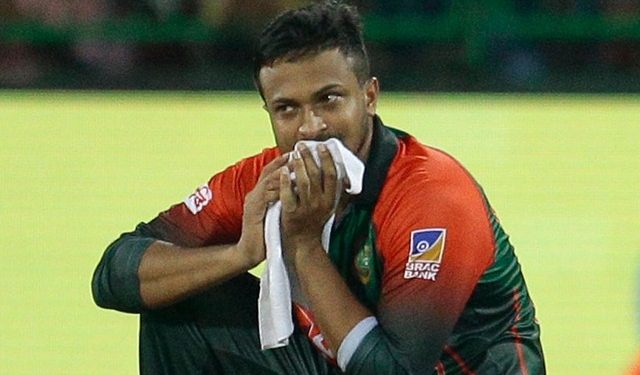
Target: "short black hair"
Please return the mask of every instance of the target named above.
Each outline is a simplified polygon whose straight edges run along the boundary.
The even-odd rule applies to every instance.
[[[335,0],[320,2],[302,8],[285,11],[268,24],[262,32],[259,38],[254,59],[254,81],[262,95],[259,79],[259,74],[262,67],[271,65],[277,60],[295,61],[300,58],[336,48],[346,57],[351,58],[353,71],[362,86],[370,77],[369,61],[362,34],[362,23],[356,8]]]

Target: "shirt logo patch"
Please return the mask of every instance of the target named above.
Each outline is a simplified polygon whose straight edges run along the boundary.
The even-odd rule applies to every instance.
[[[422,229],[411,232],[411,244],[410,251],[404,274],[404,279],[413,279],[415,278],[427,280],[436,281],[436,277],[439,271],[441,262],[445,247],[446,229],[440,228],[430,228],[428,229]]]
[[[197,190],[183,201],[191,213],[195,215],[199,212],[212,200],[213,194],[209,187],[205,184],[196,189]]]
[[[371,276],[371,264],[372,260],[373,250],[370,240],[367,240],[361,249],[356,255],[354,259],[354,265],[358,278],[361,283],[365,285],[369,283]]]

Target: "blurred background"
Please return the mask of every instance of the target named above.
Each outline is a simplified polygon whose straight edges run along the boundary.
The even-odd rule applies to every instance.
[[[564,92],[636,92],[640,90],[640,0],[428,0],[357,0],[352,2],[359,7],[364,17],[374,74],[381,78],[385,90],[435,91]],[[19,88],[241,90],[253,88],[249,72],[254,39],[266,20],[284,9],[309,2],[300,0],[47,0],[3,0],[0,4],[0,88]]]
[[[0,0],[0,297],[0,374],[137,374],[137,316],[96,308],[90,296],[90,276],[108,242],[185,197],[220,169],[273,143],[266,115],[251,80],[251,59],[255,37],[266,21],[284,9],[308,3],[300,0]],[[549,374],[640,374],[640,72],[640,0],[353,0],[363,14],[373,73],[380,78],[382,90],[379,111],[384,120],[457,157],[481,183],[517,249],[540,318]]]

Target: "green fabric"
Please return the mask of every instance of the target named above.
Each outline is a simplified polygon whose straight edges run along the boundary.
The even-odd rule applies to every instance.
[[[288,346],[262,351],[257,330],[259,282],[257,278],[249,274],[243,274],[220,285],[168,308],[140,313],[140,374],[180,374],[254,374],[283,375],[290,374],[313,375],[338,375],[340,371],[328,363],[310,342],[305,334],[297,330],[292,335]]]
[[[142,299],[140,293],[138,270],[144,252],[155,240],[149,231],[145,230],[145,225],[140,223],[134,232],[123,234],[106,249],[94,273],[92,280],[92,292],[94,300],[99,307],[114,309],[125,312],[138,313],[144,310]]]
[[[365,209],[353,207],[332,233],[329,252],[329,256],[353,293],[364,305],[374,312],[380,295],[381,287],[382,264],[375,246],[375,236],[371,220],[371,212]]]
[[[394,352],[390,346],[389,342],[380,326],[375,326],[363,339],[348,365],[346,371],[347,374],[381,374],[398,375],[411,374],[408,370],[409,365],[402,362],[402,359],[394,357]],[[430,373],[426,369],[425,374]]]
[[[385,127],[379,118],[375,116],[374,121],[372,146],[363,178],[363,191],[353,199],[346,211],[345,215],[333,229],[330,242],[329,256],[353,293],[368,308],[375,313],[382,287],[382,261],[376,248],[376,235],[372,220],[372,213],[381,191],[389,168],[397,151],[397,135],[406,134],[401,131]]]
[[[498,373],[520,373],[519,356],[524,356],[524,362],[530,374],[544,374],[544,359],[540,338],[540,327],[535,321],[535,309],[530,296],[513,247],[509,238],[489,204],[485,195],[486,203],[496,245],[494,263],[484,272],[446,344],[455,347],[459,356],[465,359],[467,366],[478,369],[478,373],[487,374],[491,373],[491,365],[499,357],[502,366],[511,366],[518,370],[514,372],[507,371]],[[444,353],[440,359],[446,369],[459,369],[458,361],[450,355]],[[516,345],[519,341],[523,343],[520,355],[516,350]]]

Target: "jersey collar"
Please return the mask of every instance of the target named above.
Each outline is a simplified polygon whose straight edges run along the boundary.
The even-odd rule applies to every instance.
[[[373,207],[376,202],[384,184],[388,170],[394,158],[398,148],[398,138],[391,129],[385,126],[379,116],[375,115],[373,119],[373,129],[372,142],[367,160],[365,166],[365,170],[363,178],[363,188],[361,193],[353,198],[352,203],[358,206],[364,206]]]

